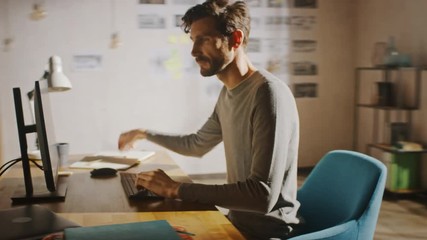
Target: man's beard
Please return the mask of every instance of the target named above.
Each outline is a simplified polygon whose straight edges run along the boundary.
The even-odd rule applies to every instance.
[[[209,59],[204,57],[200,57],[200,59],[209,63],[209,68],[202,68],[202,66],[200,66],[200,74],[205,77],[209,77],[217,74],[221,72],[225,68],[229,61],[227,61],[228,58],[224,55],[218,57]]]

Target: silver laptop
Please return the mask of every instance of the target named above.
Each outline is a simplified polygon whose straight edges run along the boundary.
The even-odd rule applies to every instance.
[[[79,227],[79,225],[73,222],[61,217],[50,210],[44,207],[37,205],[30,205],[26,206],[23,206],[0,210],[0,239],[5,240],[14,240],[23,239],[28,240],[41,239],[49,234],[63,231],[66,228],[75,227]]]

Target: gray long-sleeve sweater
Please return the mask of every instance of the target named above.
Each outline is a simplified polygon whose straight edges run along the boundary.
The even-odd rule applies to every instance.
[[[289,224],[298,224],[296,214],[300,203],[296,200],[297,184],[297,161],[299,138],[299,120],[295,100],[290,90],[286,84],[271,74],[263,70],[259,70],[230,91],[224,87],[221,92],[216,105],[214,111],[202,128],[195,134],[176,136],[167,135],[148,131],[147,139],[178,153],[191,156],[202,156],[223,140],[224,144],[227,169],[227,184],[221,185],[209,185],[189,183],[183,183],[179,190],[179,197],[184,200],[213,204],[230,209],[229,218],[235,226],[250,238],[259,239],[267,239],[273,237],[284,237],[288,231]]]

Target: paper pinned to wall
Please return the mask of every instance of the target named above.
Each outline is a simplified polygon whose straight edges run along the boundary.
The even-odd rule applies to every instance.
[[[73,69],[77,71],[83,71],[98,70],[102,69],[102,55],[98,54],[83,54],[79,55],[74,55],[73,58]]]

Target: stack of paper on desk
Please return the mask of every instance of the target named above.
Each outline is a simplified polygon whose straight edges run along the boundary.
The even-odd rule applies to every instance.
[[[119,170],[126,169],[134,166],[138,164],[142,161],[156,154],[152,151],[103,151],[91,156],[86,156],[81,160],[70,165],[70,168],[81,168],[88,169],[107,168],[111,168]]]
[[[73,228],[65,229],[64,234],[66,240],[138,240],[142,239],[147,240],[178,240],[182,239],[179,236],[168,222],[164,220],[157,220],[159,221],[139,222],[122,224],[118,224],[99,226],[89,227]]]

